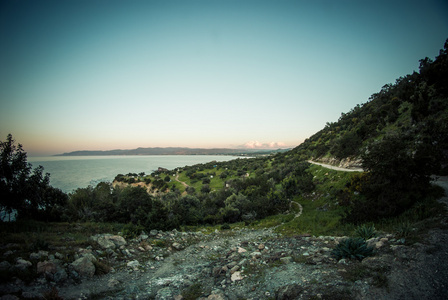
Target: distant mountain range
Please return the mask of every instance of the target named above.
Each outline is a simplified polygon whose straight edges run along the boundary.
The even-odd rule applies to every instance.
[[[86,150],[76,151],[54,155],[57,156],[97,156],[120,155],[248,155],[252,156],[263,155],[289,151],[291,149],[277,149],[273,150],[269,149],[238,149],[216,148],[212,149],[194,148],[171,147],[161,148],[163,147],[145,148],[140,148],[142,147],[136,149],[124,150],[119,149],[102,151],[103,150],[94,151]]]

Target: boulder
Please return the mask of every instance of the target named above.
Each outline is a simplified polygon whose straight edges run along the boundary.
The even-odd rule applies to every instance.
[[[6,261],[2,261],[1,263],[0,261],[0,271],[7,271],[11,268],[11,264],[10,263]]]
[[[49,273],[53,274],[57,272],[58,269],[56,264],[54,262],[48,261],[44,261],[42,262],[38,262],[37,265],[37,273],[40,274],[44,274]]]
[[[126,241],[122,236],[116,235],[107,234],[104,234],[100,235],[96,235],[91,237],[91,239],[95,241],[104,249],[113,249],[126,245]]]
[[[21,258],[18,258],[16,262],[15,268],[19,269],[20,270],[24,270],[32,266],[32,263]]]
[[[139,261],[138,260],[134,260],[129,262],[128,261],[127,266],[133,269],[134,270],[138,270],[138,268],[140,265]]]
[[[80,276],[91,277],[95,274],[95,267],[91,259],[87,256],[84,256],[76,260],[71,264],[73,268]]]

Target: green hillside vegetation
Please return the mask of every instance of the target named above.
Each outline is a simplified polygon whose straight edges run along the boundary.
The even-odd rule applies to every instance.
[[[33,219],[48,221],[126,223],[125,234],[131,234],[154,229],[166,230],[177,228],[249,226],[260,227],[276,226],[276,230],[288,234],[332,235],[349,233],[360,223],[375,223],[375,227],[389,230],[407,222],[423,224],[441,211],[435,199],[441,195],[439,190],[431,185],[431,175],[447,173],[448,135],[448,41],[433,62],[427,58],[420,61],[420,71],[397,79],[396,83],[386,85],[366,103],[357,106],[347,113],[343,113],[337,122],[331,123],[293,150],[265,157],[238,159],[226,162],[213,162],[169,170],[161,169],[149,175],[143,174],[116,175],[115,182],[122,182],[121,186],[103,182],[94,187],[79,188],[67,196],[48,187],[48,179],[43,180],[41,168],[32,178],[23,150],[14,148],[12,136],[2,144],[1,210],[5,212],[18,211],[17,220]],[[345,158],[349,157],[360,158],[365,172],[347,172],[335,171],[307,163],[309,159],[319,160],[326,157]],[[33,192],[34,198],[21,193],[21,181],[30,183],[27,192]],[[20,172],[24,167],[28,173]]]
[[[330,156],[340,159],[351,157],[361,157],[372,143],[390,136],[407,141],[409,150],[413,150],[421,144],[430,145],[432,152],[429,154],[440,161],[442,169],[437,171],[447,174],[448,124],[448,73],[447,42],[434,61],[428,58],[420,60],[420,72],[398,78],[394,84],[387,84],[382,87],[381,91],[372,95],[368,102],[357,106],[347,113],[342,113],[337,122],[327,123],[325,127],[296,148],[292,152],[307,158],[317,159]]]

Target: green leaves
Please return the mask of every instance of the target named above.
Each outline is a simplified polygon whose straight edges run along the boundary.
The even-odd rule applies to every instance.
[[[336,259],[340,259],[347,258],[361,260],[366,257],[374,255],[374,249],[371,247],[369,247],[364,239],[357,237],[359,238],[348,238],[340,242],[332,252],[332,254]]]

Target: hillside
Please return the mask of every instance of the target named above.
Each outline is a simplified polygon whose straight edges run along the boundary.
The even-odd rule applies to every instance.
[[[419,71],[399,78],[392,84],[386,84],[379,92],[372,95],[366,103],[358,105],[346,113],[342,113],[337,122],[329,123],[321,130],[310,137],[291,152],[307,158],[328,160],[334,158],[339,161],[349,157],[355,160],[361,157],[370,144],[387,136],[393,135],[397,138],[409,140],[409,145],[411,152],[413,146],[424,143],[431,145],[433,152],[439,159],[442,166],[441,172],[447,174],[448,151],[448,40],[434,61],[428,58],[420,60]]]
[[[287,151],[290,149],[240,149],[218,148],[209,149],[203,148],[170,147],[154,147],[144,148],[140,147],[136,149],[120,150],[122,149],[110,150],[83,150],[54,155],[57,156],[97,156],[120,155],[236,155],[241,156],[248,155],[252,156],[265,155]]]

